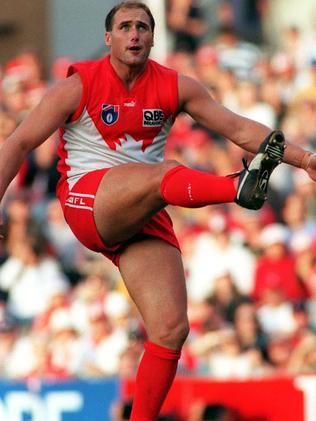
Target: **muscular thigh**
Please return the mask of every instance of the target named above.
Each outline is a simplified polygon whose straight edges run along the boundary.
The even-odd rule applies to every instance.
[[[137,233],[151,217],[165,206],[160,194],[160,184],[163,173],[170,167],[176,165],[171,163],[153,165],[147,164],[128,164],[115,167],[106,172],[100,184],[95,197],[94,206],[94,216],[97,229],[102,238],[109,244],[115,244],[127,240]]]
[[[187,298],[184,273],[181,255],[178,249],[159,239],[153,238],[131,244],[121,255],[119,267],[122,277],[131,296],[143,318],[149,338],[156,343],[169,343],[167,338],[174,329],[186,329],[187,325]]]

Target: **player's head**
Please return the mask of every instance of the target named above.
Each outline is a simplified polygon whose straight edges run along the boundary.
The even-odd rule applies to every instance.
[[[155,21],[153,16],[150,10],[147,5],[141,2],[135,1],[123,1],[118,4],[111,9],[108,13],[105,20],[105,28],[107,32],[111,32],[113,25],[113,20],[116,13],[121,9],[143,9],[148,16],[150,21],[150,24],[152,32],[154,32],[155,25]]]
[[[105,23],[106,27],[105,40],[106,45],[111,49],[111,60],[119,65],[136,66],[142,67],[146,62],[153,44],[153,32],[155,24],[153,17],[148,7],[143,3],[135,1],[126,1],[120,3],[112,9],[107,15]]]

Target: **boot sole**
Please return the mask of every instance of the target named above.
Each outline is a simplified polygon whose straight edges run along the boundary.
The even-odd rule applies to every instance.
[[[282,162],[284,154],[285,146],[285,142],[284,137],[276,132],[275,134],[269,141],[265,148],[259,170],[258,169],[257,180],[253,190],[253,198],[257,201],[263,202],[267,199],[267,195],[268,183],[271,175],[274,169]]]

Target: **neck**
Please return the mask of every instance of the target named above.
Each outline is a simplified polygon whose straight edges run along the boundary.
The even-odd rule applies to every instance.
[[[141,75],[144,71],[146,67],[147,61],[138,65],[128,65],[117,59],[111,55],[110,58],[110,62],[112,66],[116,73],[128,90],[130,90],[133,86],[135,82],[139,75]]]

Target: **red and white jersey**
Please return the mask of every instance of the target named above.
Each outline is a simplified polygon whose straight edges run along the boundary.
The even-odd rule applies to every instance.
[[[82,80],[83,92],[79,107],[72,116],[71,120],[60,129],[59,160],[58,169],[61,174],[61,182],[67,179],[70,189],[81,176],[96,169],[107,168],[126,163],[134,162],[155,163],[163,161],[166,140],[177,113],[178,107],[178,92],[177,73],[149,59],[145,70],[137,79],[132,89],[128,91],[114,70],[110,62],[110,55],[99,60],[78,63],[70,67],[68,75],[78,72]]]

